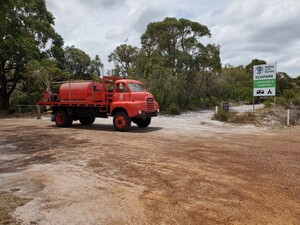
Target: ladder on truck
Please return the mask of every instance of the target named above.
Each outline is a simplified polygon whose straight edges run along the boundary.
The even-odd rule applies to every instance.
[[[113,95],[114,85],[116,81],[120,79],[121,78],[110,76],[103,76],[102,80],[103,88],[104,86],[104,91],[103,102],[105,102],[105,104],[100,109],[101,112],[108,111],[108,108],[110,104],[113,100]]]

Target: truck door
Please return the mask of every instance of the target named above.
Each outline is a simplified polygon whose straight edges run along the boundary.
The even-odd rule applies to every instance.
[[[129,88],[128,88],[126,83],[122,82],[117,82],[115,85],[115,91],[113,101],[116,102],[128,102],[129,100]]]

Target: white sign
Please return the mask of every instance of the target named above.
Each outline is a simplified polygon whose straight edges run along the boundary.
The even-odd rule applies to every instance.
[[[276,64],[266,64],[264,65],[257,65],[253,67],[253,96],[275,96],[276,94]]]

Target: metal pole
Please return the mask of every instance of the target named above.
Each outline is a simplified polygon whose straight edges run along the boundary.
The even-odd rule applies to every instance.
[[[219,113],[218,112],[218,106],[216,106],[215,109],[215,114]]]
[[[289,116],[290,118],[289,113],[289,109],[287,109],[287,126],[289,126]]]
[[[254,96],[253,97],[253,114],[255,110],[255,109]]]

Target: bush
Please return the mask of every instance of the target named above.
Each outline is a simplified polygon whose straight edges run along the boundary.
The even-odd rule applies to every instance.
[[[277,97],[276,100],[276,104],[280,106],[288,107],[289,104],[288,99],[287,99],[283,97]]]
[[[180,114],[180,110],[179,106],[174,103],[172,103],[165,111],[165,113],[174,115],[178,115]]]
[[[273,100],[271,99],[267,99],[269,100],[264,101],[264,103],[263,103],[265,108],[271,108],[273,105]]]
[[[218,99],[214,96],[211,96],[209,99],[208,104],[209,108],[213,108],[215,106],[219,105]]]
[[[292,99],[292,104],[296,106],[300,106],[300,97],[298,94],[296,97]]]
[[[218,113],[213,116],[213,119],[224,122],[228,122],[242,124],[252,123],[255,122],[255,117],[254,113],[250,112],[241,113],[231,112],[221,111],[221,109]]]
[[[244,112],[246,113],[236,114],[231,114],[230,119],[229,117],[229,122],[235,123],[242,124],[252,123],[255,122],[255,118],[254,113],[250,112]]]
[[[294,90],[286,89],[288,90],[285,90],[283,95],[286,99],[290,100],[296,97],[297,95],[296,91]]]
[[[230,113],[232,112],[228,112],[220,110],[219,109],[218,113],[215,113],[212,119],[224,122],[227,122],[230,116]]]

